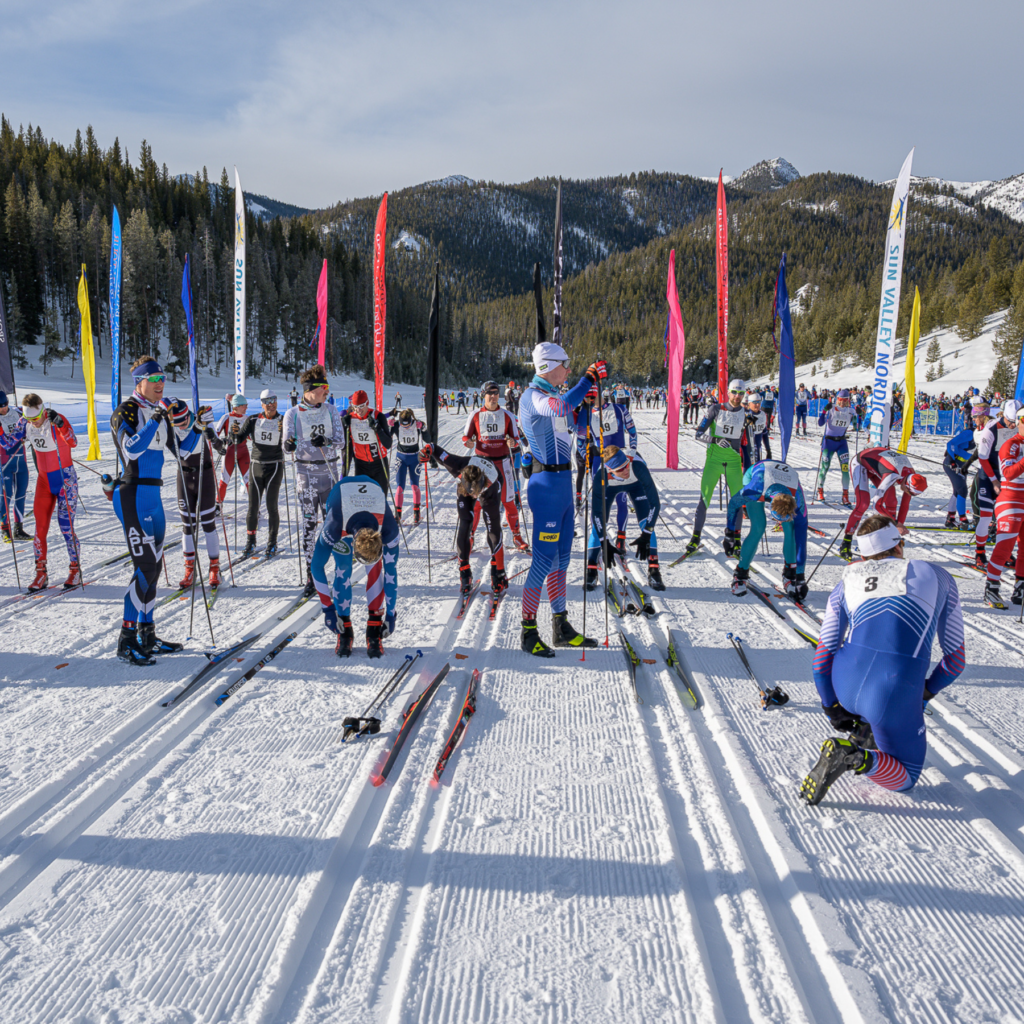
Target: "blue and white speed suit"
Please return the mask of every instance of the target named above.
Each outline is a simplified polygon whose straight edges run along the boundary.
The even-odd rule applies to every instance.
[[[962,518],[966,518],[966,502],[968,491],[966,479],[968,469],[976,453],[975,432],[972,426],[957,433],[947,444],[943,463],[943,467],[952,486],[958,515]]]
[[[784,536],[783,553],[787,565],[796,564],[796,573],[804,573],[806,560],[807,512],[805,499],[796,471],[784,462],[769,460],[752,465],[744,474],[741,488],[729,501],[727,516],[727,530],[739,532],[741,525],[741,510],[745,508],[751,529],[742,543],[739,560],[739,568],[749,569],[766,528],[765,503],[769,503],[779,493],[791,493],[796,500],[796,512],[793,520],[783,523]]]
[[[627,494],[632,502],[641,530],[650,534],[648,565],[658,566],[655,528],[660,509],[660,501],[656,486],[648,468],[640,457],[636,456],[631,460],[629,476],[623,480],[608,474],[602,466],[594,478],[591,528],[587,544],[587,563],[590,568],[600,566],[604,531],[605,513],[611,501],[624,501]],[[602,502],[602,494],[606,494],[606,501]]]
[[[0,510],[4,524],[9,530],[13,529],[8,513],[13,512],[15,525],[24,523],[26,497],[29,476],[25,446],[23,440],[9,451],[0,446],[0,466],[2,470],[3,506]],[[0,418],[0,427],[3,433],[9,434],[13,432],[21,419],[21,411],[15,406],[10,406],[8,412]]]
[[[115,511],[123,527],[134,569],[124,600],[123,626],[133,629],[137,623],[152,623],[165,535],[165,514],[160,495],[163,465],[167,452],[188,454],[197,448],[203,436],[201,422],[182,429],[173,428],[167,415],[155,417],[156,406],[135,392],[115,409],[110,421],[113,439],[123,461],[124,469],[112,498]]]
[[[552,610],[558,614],[566,610],[565,579],[570,559],[574,530],[573,482],[571,468],[574,422],[573,410],[581,404],[591,384],[585,376],[562,397],[557,389],[537,374],[522,396],[519,412],[520,427],[528,442],[533,462],[526,496],[533,516],[533,555],[522,598],[522,619],[535,620],[541,591],[546,579]]]
[[[878,784],[892,790],[908,790],[915,784],[923,768],[926,750],[926,733],[923,712],[924,694],[935,695],[955,680],[965,668],[963,619],[957,588],[950,574],[932,561],[891,558],[855,562],[844,568],[843,579],[830,594],[814,662],[814,680],[824,708],[836,703],[870,723],[878,750],[869,752],[870,766],[865,773]],[[944,657],[928,676],[932,640],[937,638]]]
[[[595,408],[585,404],[575,411],[576,417],[577,446],[583,445],[584,457],[587,438],[587,412],[589,412],[589,428],[590,462],[592,480],[596,479],[602,465],[600,445],[602,428],[604,446],[616,445],[631,458],[637,454],[637,429],[627,406],[613,403],[607,399],[600,412]],[[622,534],[628,515],[628,508],[625,491],[619,491],[616,498],[617,530]]]
[[[849,464],[850,458],[846,433],[855,416],[851,407],[843,408],[828,402],[818,417],[818,425],[824,427],[821,462],[817,484],[822,489],[834,454],[839,456],[843,492],[847,492],[849,488]]]
[[[367,568],[366,590],[369,618],[379,620],[385,617],[389,634],[394,632],[397,595],[397,562],[399,555],[399,528],[380,485],[369,476],[357,475],[342,478],[331,490],[325,504],[325,519],[315,543],[310,568],[329,630],[339,633],[339,618],[347,624],[351,616],[352,548],[356,534],[364,528],[379,530],[383,544],[382,558]],[[333,556],[335,565],[333,585],[327,581],[327,560]]]

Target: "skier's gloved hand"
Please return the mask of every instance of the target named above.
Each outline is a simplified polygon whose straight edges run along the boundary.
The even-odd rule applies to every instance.
[[[706,432],[702,431],[698,428],[695,433],[695,438],[699,441],[703,441],[707,439],[707,435]]]
[[[65,419],[54,409],[48,409],[47,415],[51,423],[60,430],[65,426]]]
[[[212,425],[214,421],[213,411],[212,406],[206,405],[201,405],[198,410],[197,415],[197,422],[200,423],[204,426]]]
[[[605,564],[610,568],[614,563],[615,556],[625,557],[625,552],[609,541],[607,545],[607,551],[605,559]]]
[[[296,438],[286,438],[283,443],[283,448],[285,452],[294,453],[297,446]]]
[[[727,557],[738,557],[741,547],[741,534],[739,530],[732,530],[726,529],[723,541],[723,549]]]
[[[322,448],[328,445],[329,442],[325,436],[321,434],[315,434],[309,438],[311,446],[318,448]]]
[[[829,401],[824,408],[823,412],[827,413],[832,407],[832,403],[833,402]]]
[[[339,631],[337,613],[333,603],[323,608],[324,616],[324,622],[327,629],[336,635]]]
[[[642,562],[648,559],[650,552],[650,532],[645,530],[641,532],[640,536],[630,543],[636,550],[636,558]]]
[[[475,447],[476,440],[467,436],[463,436],[462,441],[464,447],[472,448]]]
[[[606,361],[599,359],[590,365],[585,372],[584,376],[593,383],[596,384],[601,380],[607,378],[608,374]]]
[[[839,732],[848,732],[854,728],[860,721],[860,717],[848,711],[838,702],[828,707],[823,705],[823,710],[828,717],[833,728]]]
[[[433,452],[433,446],[427,441],[421,448],[418,454],[418,461],[422,464],[426,463],[431,459]]]

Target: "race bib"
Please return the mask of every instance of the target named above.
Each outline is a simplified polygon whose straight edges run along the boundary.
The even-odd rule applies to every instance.
[[[833,428],[845,431],[850,425],[852,421],[852,417],[849,409],[845,409],[833,408],[830,412],[830,421]]]
[[[499,411],[485,411],[479,413],[477,418],[480,440],[498,440],[505,432],[505,418],[503,413]]]
[[[493,462],[478,456],[472,456],[467,464],[480,468],[484,475],[488,486],[494,483],[498,478],[498,472]]]
[[[49,452],[56,451],[57,447],[50,424],[49,420],[44,420],[43,426],[28,424],[26,432],[26,439],[33,450],[40,452]]]
[[[780,485],[796,493],[799,486],[799,478],[795,470],[786,463],[778,461],[766,461],[762,463],[764,467],[764,489],[767,490],[772,485]]]
[[[278,416],[270,420],[259,417],[255,425],[254,434],[254,439],[258,444],[272,447],[279,445],[281,436],[281,420]]]
[[[906,469],[912,469],[912,465],[908,457],[905,454],[886,449],[884,456],[894,467],[896,472],[901,473]]]
[[[409,447],[413,447],[418,445],[419,432],[415,425],[407,426],[400,424],[399,428],[398,437],[399,442],[402,446]]]
[[[905,596],[907,592],[907,571],[910,563],[906,559],[898,558],[890,558],[878,561],[869,561],[850,564],[843,572],[845,602],[852,616],[861,605],[871,600]]]
[[[556,442],[561,441],[566,447],[571,446],[571,440],[567,417],[563,416],[555,416],[552,420],[552,424],[553,434]]]
[[[344,522],[358,512],[369,512],[382,519],[386,508],[386,501],[384,493],[377,485],[363,481],[343,481],[340,485],[340,495]]]
[[[317,409],[310,409],[302,410],[299,414],[303,427],[302,436],[307,439],[317,436],[333,439],[333,427],[329,408],[326,404]]]
[[[372,428],[364,421],[353,420],[351,430],[352,439],[355,444],[364,445],[370,445],[375,443],[376,439],[376,435]]]
[[[728,411],[720,408],[716,416],[715,423],[717,436],[731,440],[740,438],[744,426],[747,414],[744,410]]]

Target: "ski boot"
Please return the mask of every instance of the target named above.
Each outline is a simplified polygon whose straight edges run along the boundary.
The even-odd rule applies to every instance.
[[[697,550],[700,544],[700,532],[695,532],[692,536],[686,548],[685,555],[688,557],[694,554]]]
[[[7,524],[4,524],[0,527],[0,531],[2,531],[4,543],[12,543],[10,529]]]
[[[576,647],[595,648],[599,645],[596,639],[586,638],[575,629],[568,621],[567,612],[552,613],[553,645],[557,647],[571,646]]]
[[[744,596],[747,592],[747,582],[749,579],[749,570],[738,566],[734,571],[731,587],[731,591],[734,596]]]
[[[513,531],[513,541],[515,549],[522,552],[529,552],[530,549],[528,544],[522,536],[519,530]]]
[[[473,577],[471,568],[468,564],[460,566],[460,593],[464,595],[468,594],[472,590],[473,584]]]
[[[847,508],[852,508],[852,504],[849,498],[848,490],[844,489],[842,492],[842,500],[841,504]]]
[[[849,739],[857,746],[867,750],[878,750],[874,737],[872,728],[869,722],[860,720],[849,733]]]
[[[802,783],[800,789],[800,795],[808,804],[815,805],[819,803],[833,783],[844,773],[851,770],[858,774],[865,772],[871,764],[871,758],[866,752],[850,740],[837,737],[832,737],[823,742],[818,760]]]
[[[825,498],[824,494],[823,487],[819,486],[817,489],[817,500],[824,502]]]
[[[256,547],[256,536],[255,532],[247,533],[247,538],[245,546],[242,552],[241,558],[246,559],[255,553]]]
[[[741,544],[741,532],[738,530],[729,530],[727,527],[723,541],[723,547],[726,557],[738,557],[740,552]]]
[[[36,573],[35,577],[28,587],[26,592],[31,593],[39,592],[46,589],[48,585],[48,579],[47,568],[45,559],[40,559],[35,562]]]
[[[350,619],[341,619],[341,630],[337,635],[335,651],[336,656],[341,657],[349,657],[352,653],[354,638],[354,633]]]
[[[784,586],[784,590],[787,596],[794,600],[802,602],[806,598],[808,591],[804,573],[797,573],[796,566],[790,565],[786,565],[783,570]]]
[[[987,569],[987,561],[988,563],[985,547],[984,545],[978,545],[976,549],[974,564],[978,569]]]
[[[147,657],[157,654],[159,655],[179,652],[184,649],[184,645],[180,643],[167,641],[156,636],[154,623],[145,623],[139,622],[138,627],[137,638],[139,647]]]
[[[555,652],[540,638],[536,619],[522,619],[521,642],[521,649],[525,652],[542,658],[555,658]]]
[[[999,582],[987,580],[983,596],[986,603],[991,607],[998,610],[1006,610],[1007,606],[1001,599],[1000,595]]]
[[[27,541],[32,539],[30,535],[25,532],[21,522],[14,523],[15,524],[12,536],[14,540],[23,540]]]
[[[69,563],[69,572],[62,589],[66,591],[80,587],[83,585],[79,562],[73,561]]]
[[[847,561],[853,561],[854,557],[852,549],[852,537],[846,534],[838,550],[839,557]]]
[[[956,514],[952,511],[948,511],[944,524],[944,529],[954,529],[956,526]]]
[[[657,555],[653,554],[649,556],[648,565],[648,585],[655,591],[665,591],[666,587],[662,579],[660,572],[660,567]]]
[[[1011,597],[1011,604],[1020,606],[1024,601],[1024,578],[1017,577]]]
[[[594,591],[598,587],[599,570],[596,565],[588,565],[586,569],[585,589],[589,592]]]
[[[366,631],[366,640],[368,655],[371,659],[382,658],[384,651],[382,644],[384,626],[380,614],[376,613],[370,616],[367,622]]]
[[[491,579],[492,593],[496,596],[508,589],[508,582],[507,575],[504,569],[500,569],[491,564]]]
[[[581,494],[577,492],[575,502],[574,510],[577,515],[582,509],[582,499]]]
[[[967,532],[971,530],[970,522],[966,515],[959,517],[958,528],[961,532]]]
[[[264,558],[268,559],[274,556],[277,552],[277,537],[272,535],[272,536],[268,538],[268,542],[264,551]]]
[[[180,590],[188,589],[193,585],[195,569],[195,562],[194,557],[185,556],[185,575],[179,582],[178,586]]]
[[[128,664],[136,666],[148,666],[156,664],[156,660],[146,653],[140,645],[136,633],[136,625],[132,624],[123,624],[120,633],[116,655],[118,659]]]
[[[307,568],[307,580],[302,592],[302,596],[307,599],[312,598],[317,592],[315,582],[311,574],[311,570]]]
[[[402,519],[402,514],[403,510],[401,506],[395,508],[394,513],[395,520],[400,523]]]
[[[414,504],[413,509],[413,524],[414,526],[419,524],[421,520],[421,509],[419,504]]]
[[[208,580],[211,590],[215,590],[219,587],[221,582],[219,561],[219,557],[214,557],[210,559],[209,568],[209,575]]]

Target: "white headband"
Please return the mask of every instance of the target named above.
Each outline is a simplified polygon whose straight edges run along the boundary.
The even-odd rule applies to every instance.
[[[868,534],[857,535],[857,544],[862,555],[869,556],[880,554],[897,546],[901,541],[902,537],[897,527],[893,524],[889,524],[878,530]]]
[[[39,415],[43,408],[42,403],[34,404],[25,403],[23,406],[23,415],[27,418],[33,418]]]

